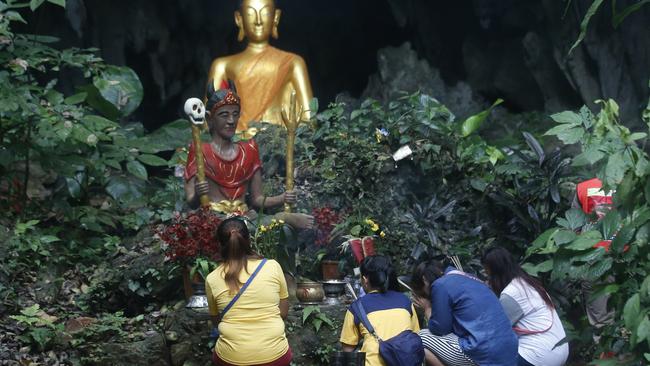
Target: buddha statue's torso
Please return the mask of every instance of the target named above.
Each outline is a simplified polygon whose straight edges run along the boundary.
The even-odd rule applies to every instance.
[[[249,49],[237,54],[220,58],[214,61],[210,71],[209,79],[214,81],[216,88],[223,80],[232,79],[242,100],[242,108],[239,129],[244,131],[250,121],[259,121],[277,124],[282,124],[281,110],[283,105],[288,106],[291,92],[299,89],[293,80],[295,73],[295,68],[303,66],[304,62],[300,56],[280,50],[268,45],[262,49]],[[310,100],[312,95],[307,95],[305,99]]]

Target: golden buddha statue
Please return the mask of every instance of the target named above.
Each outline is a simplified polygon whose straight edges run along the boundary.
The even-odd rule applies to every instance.
[[[259,121],[282,125],[282,107],[289,105],[292,92],[295,91],[299,110],[303,110],[302,119],[310,119],[309,105],[313,95],[306,65],[302,57],[276,48],[269,44],[270,37],[278,38],[278,27],[282,10],[276,9],[274,0],[243,0],[239,9],[234,15],[236,24],[239,30],[238,37],[239,42],[248,37],[248,44],[245,50],[237,54],[218,58],[214,60],[210,68],[208,77],[214,84],[214,88],[218,89],[223,81],[233,80],[242,99],[240,124],[238,130],[246,130],[250,121]]]

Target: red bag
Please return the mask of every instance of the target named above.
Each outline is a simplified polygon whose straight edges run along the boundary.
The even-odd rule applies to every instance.
[[[374,246],[374,238],[370,236],[367,236],[362,239],[361,244],[364,258],[370,256],[371,256],[376,254]]]

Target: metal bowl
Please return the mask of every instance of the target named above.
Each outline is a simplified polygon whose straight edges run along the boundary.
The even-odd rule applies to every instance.
[[[296,286],[296,296],[301,303],[319,303],[323,300],[324,294],[323,285],[318,282],[299,282]]]
[[[344,294],[345,290],[345,286],[347,282],[342,280],[324,280],[326,281],[321,281],[325,295],[325,296],[330,297],[334,297],[336,298]]]

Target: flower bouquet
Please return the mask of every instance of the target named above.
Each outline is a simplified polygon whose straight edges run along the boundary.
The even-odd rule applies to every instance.
[[[215,236],[217,228],[221,221],[220,217],[213,211],[205,207],[191,212],[183,214],[176,213],[170,224],[160,225],[155,232],[163,242],[162,246],[167,260],[179,264],[183,270],[185,292],[188,297],[192,294],[191,283],[202,283],[210,272],[217,267],[217,262],[220,258],[220,248]]]
[[[282,239],[285,222],[282,220],[272,219],[269,225],[259,224],[256,229],[252,239],[252,243],[255,250],[261,257],[277,259],[278,254],[278,246]]]
[[[350,250],[352,253],[358,265],[361,263],[365,257],[377,254],[375,253],[374,241],[376,237],[384,238],[386,235],[377,222],[376,222],[371,218],[366,218],[362,220],[352,218],[352,221],[348,221],[349,235],[344,236],[347,240],[342,245],[343,250]]]

